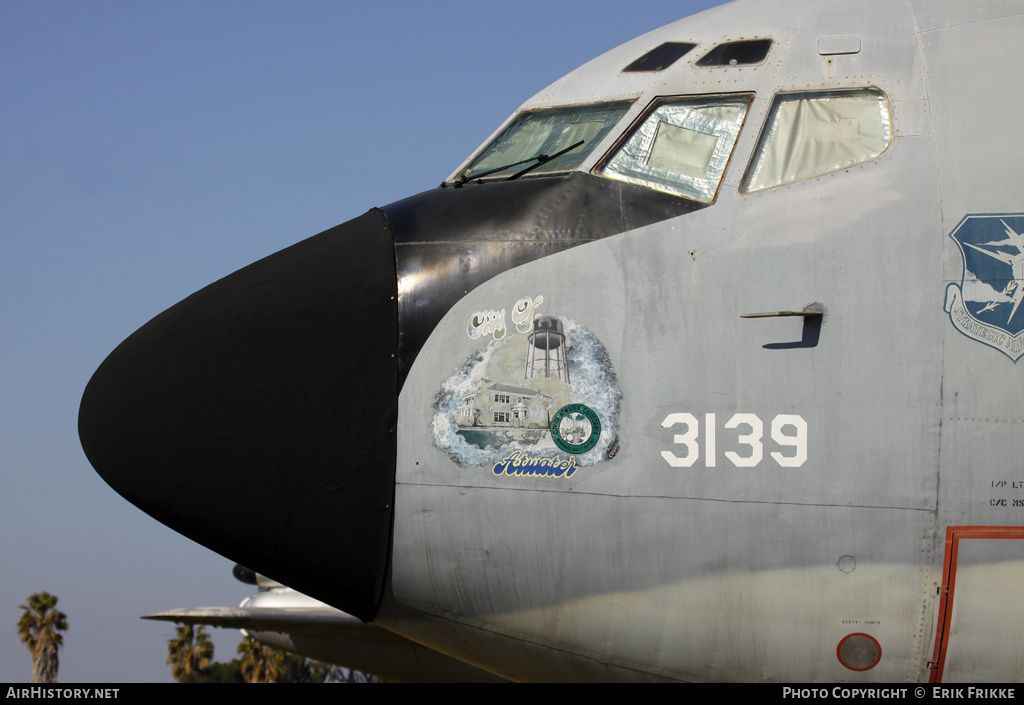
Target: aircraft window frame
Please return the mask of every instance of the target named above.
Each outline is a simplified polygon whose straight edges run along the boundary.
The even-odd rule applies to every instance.
[[[891,109],[888,96],[875,86],[849,89],[789,91],[776,95],[768,112],[759,138],[740,186],[740,193],[754,193],[843,170],[876,159],[886,152],[894,139]],[[878,123],[872,125],[879,133],[866,135],[857,122],[858,140],[833,140],[829,154],[824,147],[798,149],[801,143],[811,143],[806,137],[828,134],[814,131],[828,125],[847,123],[845,130],[849,135],[851,120],[875,115],[871,109],[875,105],[879,106]],[[839,106],[825,107],[825,101],[855,98],[859,96],[870,97],[857,115],[851,109],[841,113]],[[808,103],[805,111],[798,104],[790,110],[806,113],[806,117],[783,116],[783,110],[802,102]],[[876,139],[870,149],[861,148],[859,153],[852,150],[857,148],[856,142],[867,143],[872,138]],[[846,159],[826,157],[844,150],[849,154]],[[810,122],[818,113],[817,123]],[[823,140],[812,140],[821,146]],[[768,161],[774,158],[779,164]],[[789,120],[788,127],[782,123]]]
[[[669,68],[696,48],[698,44],[691,42],[668,41],[661,44],[643,55],[631,63],[620,72],[625,73],[654,73],[663,71]]]
[[[753,39],[724,42],[715,46],[700,58],[694,62],[695,66],[702,68],[725,68],[747,66],[758,66],[764,64],[775,43],[771,38],[763,37]]]
[[[593,151],[621,121],[635,103],[635,99],[627,99],[526,110],[516,113],[499,133],[487,143],[465,167],[459,171],[455,179],[457,186],[461,182],[478,179],[507,179],[526,169],[532,174],[550,173],[577,169]],[[540,155],[550,156],[568,148],[581,139],[585,139],[584,144],[553,159],[535,160]],[[517,150],[515,137],[522,132],[529,141]],[[599,121],[604,123],[595,131],[584,126]],[[559,123],[559,116],[567,118]],[[549,125],[543,124],[547,118]]]
[[[754,98],[754,92],[661,96],[655,98],[592,171],[596,175],[645,187],[701,203],[712,204],[716,200]],[[704,151],[707,158],[702,178],[650,164],[660,141],[669,151],[675,146],[689,144],[695,152]],[[709,112],[699,115],[697,110],[684,111],[686,104],[703,109],[721,108],[727,105],[739,108],[738,117],[731,121],[716,117]],[[675,161],[682,168],[700,167],[693,163],[686,164],[676,154],[666,153],[657,155],[658,165],[669,166]],[[669,127],[663,133],[663,125]]]

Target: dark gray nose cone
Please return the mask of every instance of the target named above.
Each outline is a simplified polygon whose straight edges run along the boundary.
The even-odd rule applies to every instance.
[[[231,559],[368,621],[376,614],[385,573],[394,489],[398,327],[396,270],[392,235],[382,211],[374,211],[277,253],[203,289],[152,320],[125,341],[104,362],[88,384],[80,407],[79,432],[87,457],[105,481],[128,500],[173,529]]]

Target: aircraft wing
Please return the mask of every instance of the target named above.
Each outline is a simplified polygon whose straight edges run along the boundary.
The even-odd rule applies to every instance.
[[[343,639],[357,641],[392,643],[418,646],[413,642],[370,623],[364,623],[352,616],[331,608],[260,608],[238,607],[202,607],[176,609],[143,616],[142,619],[188,624],[209,625],[215,627],[241,629],[251,632],[276,632],[297,635]]]
[[[371,623],[365,623],[357,618],[283,587],[264,591],[237,607],[208,607],[176,609],[143,616],[143,619],[244,630],[249,635],[267,646],[300,654],[312,659],[379,676],[390,681],[415,682],[503,682],[503,679],[423,646]],[[253,601],[278,602],[277,606],[250,606]]]

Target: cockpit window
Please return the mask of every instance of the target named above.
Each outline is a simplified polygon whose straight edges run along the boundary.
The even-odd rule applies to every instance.
[[[717,46],[696,62],[697,67],[724,67],[760,64],[765,60],[773,43],[771,39],[757,39],[725,43]]]
[[[588,154],[594,149],[628,109],[632,102],[620,102],[523,112],[457,177],[462,181],[486,175],[497,177],[513,176],[534,162],[533,173],[573,169],[579,166]],[[552,160],[546,159],[579,143],[583,143]]]
[[[742,186],[744,192],[756,191],[827,173],[875,158],[887,148],[892,136],[891,120],[885,95],[876,88],[850,91],[812,92],[779,95],[775,100],[763,134]]]
[[[668,68],[694,48],[696,44],[684,42],[666,42],[653,49],[624,68],[622,72],[659,72]]]
[[[600,175],[671,193],[705,203],[713,201],[752,98],[745,95],[702,98],[662,99],[655,103],[639,124],[598,170]]]

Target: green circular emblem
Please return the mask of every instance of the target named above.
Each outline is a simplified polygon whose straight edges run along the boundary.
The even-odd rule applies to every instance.
[[[550,430],[552,438],[558,447],[565,452],[575,454],[583,453],[593,448],[599,440],[601,429],[600,419],[593,410],[582,404],[569,404],[560,409],[552,419]]]

